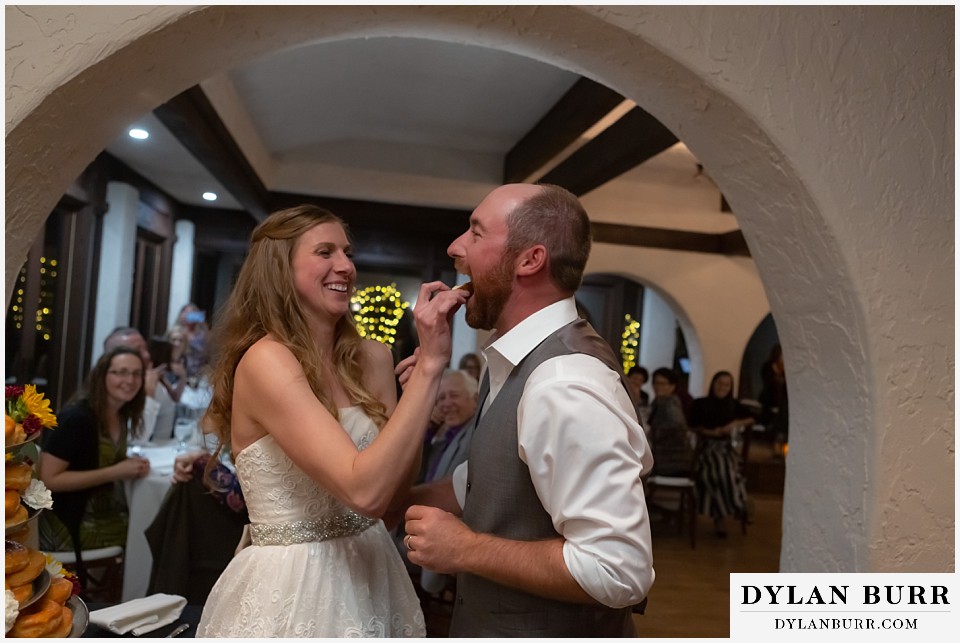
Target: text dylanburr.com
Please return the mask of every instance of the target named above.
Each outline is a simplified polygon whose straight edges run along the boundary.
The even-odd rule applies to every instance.
[[[773,636],[809,640],[875,641],[879,637],[908,641],[921,640],[953,640],[960,628],[960,612],[956,603],[960,600],[956,573],[909,573],[807,574],[799,573],[741,574],[730,574],[730,640],[756,640],[760,637]]]

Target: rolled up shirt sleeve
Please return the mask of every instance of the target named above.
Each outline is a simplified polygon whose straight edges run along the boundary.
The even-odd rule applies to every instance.
[[[547,360],[530,375],[518,408],[518,440],[521,459],[527,464],[535,488],[558,533],[565,539],[563,554],[568,570],[584,591],[599,602],[610,607],[624,607],[642,602],[654,580],[649,519],[640,476],[649,472],[653,460],[644,433],[637,420],[632,401],[620,382],[619,375],[592,356],[577,354]]]

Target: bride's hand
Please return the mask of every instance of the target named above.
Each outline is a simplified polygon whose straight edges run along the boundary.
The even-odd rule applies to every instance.
[[[463,290],[452,290],[445,284],[439,281],[422,284],[414,312],[415,322],[419,338],[419,357],[417,361],[419,367],[428,369],[429,372],[439,372],[448,366],[452,350],[452,335],[451,331],[452,317],[468,298],[469,294]]]

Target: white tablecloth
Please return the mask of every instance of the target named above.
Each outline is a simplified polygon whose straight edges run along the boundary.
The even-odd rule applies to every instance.
[[[146,529],[153,521],[167,492],[171,488],[174,460],[177,454],[176,442],[170,444],[142,447],[141,455],[150,461],[152,471],[144,478],[128,482],[125,484],[130,515],[128,533],[124,557],[125,561],[122,602],[146,596],[152,564],[152,555],[144,533]]]

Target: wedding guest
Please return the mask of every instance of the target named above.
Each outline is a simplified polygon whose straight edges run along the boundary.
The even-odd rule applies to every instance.
[[[414,588],[380,516],[406,491],[416,471],[424,433],[451,350],[451,317],[470,295],[436,282],[421,285],[414,315],[420,342],[419,361],[398,403],[390,349],[378,342],[362,339],[354,326],[349,302],[357,278],[345,224],[330,211],[306,205],[275,212],[253,230],[249,252],[218,322],[211,381],[214,393],[204,421],[231,450],[250,519],[250,545],[239,550],[211,591],[198,626],[199,637],[275,637],[424,636],[424,620]]]
[[[409,560],[435,572],[457,574],[457,595],[450,631],[451,636],[609,637],[635,635],[630,607],[643,601],[654,579],[648,517],[641,479],[651,468],[650,453],[619,364],[608,344],[578,314],[573,294],[580,285],[590,249],[590,222],[576,197],[557,186],[517,184],[496,188],[472,212],[469,229],[447,249],[458,271],[472,277],[474,294],[466,304],[466,320],[471,327],[495,331],[483,353],[487,363],[479,396],[481,407],[467,462],[456,470],[451,483],[429,485],[405,513]],[[403,381],[416,354],[397,365]]]
[[[460,358],[458,365],[458,370],[464,371],[479,383],[482,365],[479,356],[474,353],[466,353]]]
[[[450,478],[455,468],[467,460],[474,428],[474,418],[477,405],[478,382],[463,370],[446,370],[441,381],[436,405],[442,412],[443,423],[425,460],[425,472],[418,482],[423,484]],[[454,584],[454,577],[424,569],[419,572],[421,588],[432,594],[437,594]],[[393,534],[402,556],[407,552],[403,544],[405,533],[400,524]],[[410,491],[415,495],[417,486]]]
[[[137,350],[145,365],[144,378],[145,401],[143,413],[144,423],[143,434],[149,438],[161,440],[172,438],[176,411],[176,403],[180,400],[186,381],[184,367],[180,362],[174,362],[154,365],[146,340],[136,328],[128,327],[118,327],[111,332],[104,341],[104,351],[106,352],[120,346],[126,346]],[[176,384],[170,383],[164,376],[168,370],[178,377]]]
[[[649,394],[643,390],[643,387],[649,379],[649,374],[646,368],[639,366],[632,366],[627,373],[627,381],[636,402],[638,415],[642,422],[645,430],[649,431],[648,422],[650,409]]]
[[[82,387],[57,415],[59,427],[53,431],[45,431],[39,461],[39,478],[52,493],[53,510],[41,513],[39,531],[41,548],[48,551],[73,551],[125,545],[127,536],[128,510],[122,481],[147,476],[150,467],[147,459],[127,456],[127,434],[137,436],[142,428],[142,413],[145,396],[143,383],[144,364],[137,350],[121,346],[108,351],[94,365]]]
[[[433,438],[430,449],[425,460],[425,474],[420,482],[429,482],[450,474],[456,466],[466,459],[472,433],[470,422],[476,411],[478,387],[477,381],[464,371],[456,370],[447,370],[442,377],[438,394],[437,403],[442,419],[442,425]]]
[[[768,360],[762,365],[762,388],[759,399],[762,406],[761,421],[769,432],[773,434],[774,446],[774,456],[781,459],[784,455],[784,446],[789,440],[789,409],[783,352],[780,343],[772,347]]]
[[[172,362],[184,365],[186,376],[191,386],[197,386],[198,381],[209,361],[207,342],[208,328],[205,314],[195,303],[191,302],[182,307],[178,315],[176,324],[167,331],[167,339],[172,343]]]
[[[653,474],[667,476],[686,476],[691,474],[693,462],[693,448],[691,444],[690,435],[681,403],[676,394],[679,378],[674,370],[664,367],[656,370],[653,375],[653,386],[656,397],[652,403],[648,422],[654,462]]]
[[[740,517],[747,509],[746,505],[747,497],[745,484],[740,467],[740,458],[731,441],[731,436],[738,427],[750,427],[754,422],[751,412],[740,404],[733,395],[734,382],[732,374],[726,371],[718,371],[711,380],[708,397],[696,399],[693,407],[691,427],[701,441],[696,469],[697,496],[699,500],[700,513],[710,515],[714,522],[715,532],[718,537],[725,538],[727,534],[725,523],[726,516],[732,514]]]

